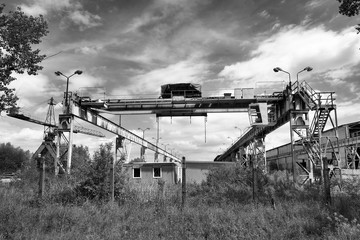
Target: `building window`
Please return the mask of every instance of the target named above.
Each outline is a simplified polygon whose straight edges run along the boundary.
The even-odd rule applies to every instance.
[[[162,173],[161,168],[153,168],[153,177],[156,178],[161,178],[162,177]]]
[[[141,178],[141,169],[139,168],[133,168],[133,178]]]

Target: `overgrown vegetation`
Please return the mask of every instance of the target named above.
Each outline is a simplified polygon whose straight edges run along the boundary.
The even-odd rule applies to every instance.
[[[199,185],[188,185],[187,204],[181,209],[181,185],[168,185],[162,181],[152,189],[134,188],[121,173],[121,165],[116,166],[115,203],[109,202],[109,168],[112,161],[111,145],[106,144],[101,146],[90,161],[78,168],[75,175],[55,178],[48,175],[46,194],[42,200],[37,199],[37,190],[36,179],[26,179],[0,188],[0,239],[356,239],[360,233],[360,226],[358,222],[360,215],[360,181],[353,180],[343,181],[341,187],[333,187],[333,204],[327,207],[321,200],[321,187],[316,184],[303,187],[288,182],[285,172],[279,171],[269,175],[257,172],[257,190],[253,196],[253,174],[239,166],[215,169],[210,172],[206,181]]]
[[[22,149],[18,147],[14,147],[11,143],[0,143],[0,174],[5,172],[10,173],[16,172],[22,168],[26,167],[26,166],[29,162],[31,156],[29,151],[25,151]]]

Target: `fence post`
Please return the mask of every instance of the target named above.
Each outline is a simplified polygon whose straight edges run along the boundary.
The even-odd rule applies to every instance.
[[[44,196],[45,186],[45,159],[39,153],[37,160],[38,167],[39,173],[39,183],[38,196],[40,199]]]
[[[181,207],[183,211],[186,201],[186,161],[185,157],[182,157],[182,203]]]
[[[322,160],[323,160],[323,179],[324,195],[324,199],[325,203],[330,205],[331,203],[331,195],[330,184],[330,180],[329,171],[330,173],[328,166],[328,160],[325,156]]]
[[[110,199],[111,200],[109,201],[114,202],[115,198],[115,185],[114,187],[115,175],[114,177],[115,173],[114,174],[115,162],[117,156],[116,149],[115,147],[115,152],[112,162],[110,164],[110,196],[111,194]]]

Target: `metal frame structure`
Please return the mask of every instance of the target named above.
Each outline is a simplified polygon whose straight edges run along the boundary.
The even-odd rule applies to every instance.
[[[56,127],[57,137],[56,144],[52,138],[51,144],[44,144],[46,150],[51,145],[52,149],[56,146],[55,166],[62,166],[64,154],[67,154],[66,165],[66,172],[70,174],[71,164],[73,132],[80,131],[75,128],[73,121],[77,118],[92,124],[116,135],[122,141],[127,140],[142,146],[143,150],[148,149],[155,152],[155,159],[159,154],[181,163],[181,159],[158,147],[158,139],[155,145],[140,137],[101,115],[103,113],[117,115],[154,114],[158,117],[195,116],[202,116],[206,117],[208,113],[248,112],[251,127],[223,153],[217,157],[215,161],[235,161],[243,157],[239,152],[245,153],[244,159],[254,159],[255,154],[258,164],[260,158],[263,163],[255,165],[266,167],[265,147],[264,140],[265,136],[286,123],[290,121],[292,164],[293,174],[297,158],[296,150],[299,143],[303,146],[309,157],[312,167],[303,170],[307,173],[308,179],[314,180],[313,168],[320,166],[324,168],[324,159],[330,160],[326,164],[341,161],[335,148],[339,146],[337,136],[323,138],[322,133],[329,120],[333,126],[337,128],[337,121],[335,100],[333,92],[316,92],[305,82],[297,82],[288,85],[281,91],[268,91],[264,89],[255,93],[255,89],[236,89],[239,94],[232,95],[227,93],[222,96],[199,97],[189,98],[178,96],[171,98],[147,98],[125,99],[91,99],[87,97],[81,97],[70,92],[65,95],[69,98],[62,114],[59,115],[59,123]],[[62,138],[67,146],[67,151],[60,152]],[[309,111],[315,111],[314,117],[311,124],[309,124]],[[26,120],[24,116],[12,114],[11,116]],[[65,131],[69,133],[68,140],[64,136]],[[50,125],[49,129],[54,128],[54,124],[43,123]],[[53,156],[55,151],[49,150]],[[333,155],[329,159],[329,154]]]
[[[272,131],[288,122],[290,123],[290,147],[291,167],[293,175],[293,181],[298,181],[297,177],[302,177],[302,182],[313,181],[317,179],[314,173],[314,169],[321,169],[321,179],[325,180],[324,169],[330,169],[330,174],[335,176],[341,161],[339,154],[339,146],[337,130],[337,117],[334,92],[321,92],[315,91],[305,82],[296,81],[292,84],[290,83],[283,92],[283,100],[275,103],[266,102],[267,106],[267,111],[261,111],[260,108],[266,109],[264,103],[259,102],[249,104],[249,117],[251,128],[247,131],[231,146],[220,156],[216,157],[216,161],[236,161],[232,153],[237,151],[241,152],[260,138],[263,138]],[[305,167],[297,161],[298,155],[306,151],[310,163]],[[331,125],[334,130],[334,136],[322,136],[323,131],[327,125]],[[296,163],[306,173],[296,177],[295,168]],[[309,112],[314,111],[314,116],[310,125],[309,123]],[[264,170],[266,170],[266,157],[264,154],[263,161]],[[264,112],[268,115],[264,122]],[[250,151],[246,151],[246,154],[254,154]],[[251,159],[251,157],[244,157],[244,159]]]
[[[74,130],[73,124],[75,118],[80,119],[100,128],[116,135],[118,139],[115,152],[118,152],[119,148],[123,146],[123,140],[128,140],[141,146],[141,149],[144,153],[146,148],[147,149],[154,151],[158,154],[164,155],[164,159],[168,158],[173,161],[181,162],[181,159],[162,149],[141,137],[120,126],[120,125],[108,119],[101,115],[96,111],[86,106],[81,105],[81,102],[79,98],[71,98],[68,106],[65,106],[64,113],[59,115],[59,132],[69,132],[68,151],[66,170],[69,175],[71,167],[72,149],[72,142]],[[56,161],[61,158],[58,154],[56,160]]]

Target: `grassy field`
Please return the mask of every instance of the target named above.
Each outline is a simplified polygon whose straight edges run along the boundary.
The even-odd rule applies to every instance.
[[[333,194],[332,205],[326,205],[321,201],[320,186],[301,187],[286,183],[277,177],[270,178],[265,176],[258,181],[260,185],[255,204],[252,200],[251,188],[247,181],[246,172],[239,176],[239,171],[232,175],[233,168],[211,173],[207,182],[201,185],[189,185],[186,206],[181,209],[181,185],[165,186],[165,191],[130,188],[128,181],[124,181],[117,195],[116,201],[112,203],[105,199],[90,199],[76,190],[79,185],[78,180],[62,178],[48,179],[46,195],[42,200],[38,200],[36,181],[20,182],[0,187],[0,239],[359,239],[360,233],[359,215],[360,209],[359,181],[351,181],[343,183],[341,190]],[[229,178],[220,180],[225,175]]]

